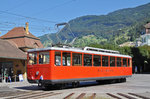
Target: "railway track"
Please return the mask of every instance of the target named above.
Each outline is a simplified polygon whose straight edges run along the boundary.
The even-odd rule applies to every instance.
[[[134,93],[103,93],[105,94],[97,93],[62,93],[58,92],[44,91],[17,91],[13,92],[12,91],[8,92],[0,92],[0,99],[104,99],[102,98],[107,99],[150,99],[150,97],[147,97],[143,95],[141,95]]]
[[[100,95],[97,93],[93,93],[90,95],[87,94],[89,93],[80,93],[79,95],[75,96],[74,97],[75,93],[71,93],[69,94],[62,99],[104,99],[102,98],[107,99],[150,99],[150,97],[147,97],[143,96],[133,93],[107,93],[104,95],[100,94]]]
[[[20,91],[16,92],[4,92],[0,93],[0,99],[41,99],[39,98],[43,99],[44,98],[53,96],[61,94],[62,93],[51,92],[37,91],[27,91],[29,92],[23,91]]]

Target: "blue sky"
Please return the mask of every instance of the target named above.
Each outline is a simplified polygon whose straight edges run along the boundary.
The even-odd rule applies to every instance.
[[[0,7],[0,32],[1,32],[0,36],[1,36],[6,33],[10,30],[15,27],[25,26],[25,22],[29,22],[29,28],[30,32],[36,36],[38,36],[49,33],[57,32],[58,30],[55,26],[55,24],[63,22],[68,22],[68,21],[77,17],[83,16],[86,15],[105,15],[116,10],[122,9],[125,8],[131,8],[148,3],[150,2],[149,0],[1,0]]]

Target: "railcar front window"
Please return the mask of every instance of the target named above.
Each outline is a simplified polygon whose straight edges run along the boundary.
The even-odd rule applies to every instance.
[[[108,67],[108,56],[102,56],[102,66]]]
[[[123,66],[126,67],[127,67],[127,58],[123,58]]]
[[[70,66],[71,64],[71,57],[70,53],[64,52],[63,53],[63,66]]]
[[[84,66],[92,66],[92,55],[86,54],[84,54]]]
[[[117,67],[121,67],[121,58],[117,58]]]
[[[49,64],[49,59],[50,61],[49,57],[50,59],[49,52],[40,52],[39,55],[39,64]]]
[[[37,54],[35,53],[29,53],[29,60],[28,64],[30,65],[37,64]]]
[[[61,64],[61,52],[55,52],[55,64],[56,66],[60,66]]]
[[[110,57],[110,65],[111,67],[115,67],[115,57]]]
[[[93,62],[94,66],[101,66],[101,56],[97,55],[94,55],[93,58]]]
[[[82,66],[82,54],[77,53],[73,53],[72,56],[72,65],[75,66]]]

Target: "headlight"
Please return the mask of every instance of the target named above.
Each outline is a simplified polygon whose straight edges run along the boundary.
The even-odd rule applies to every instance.
[[[38,76],[39,75],[39,71],[36,71],[36,75]]]

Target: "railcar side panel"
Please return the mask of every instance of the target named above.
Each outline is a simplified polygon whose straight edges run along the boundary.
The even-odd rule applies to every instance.
[[[58,51],[60,52],[61,52],[61,65],[57,66],[55,64],[55,51],[57,51],[58,50],[50,50],[48,51],[50,56],[48,64],[39,64],[39,57],[37,57],[37,64],[35,64],[29,65],[28,63],[27,70],[27,75],[29,82],[35,81],[39,81],[41,79],[41,75],[43,81],[48,81],[49,85],[50,84],[56,81],[59,82],[60,80],[60,82],[65,80],[67,82],[71,81],[74,79],[78,81],[81,80],[98,80],[101,78],[108,78],[114,79],[118,77],[122,78],[126,78],[127,76],[131,76],[132,74],[132,58],[127,58],[130,59],[130,66],[123,67],[123,63],[122,61],[121,67],[116,67],[117,63],[115,62],[115,65],[114,67],[110,67],[109,65],[107,67],[103,66],[102,65],[102,58],[101,60],[101,66],[93,66],[93,55],[95,55],[96,54],[91,54],[92,56],[92,66],[83,66],[83,55],[87,53],[81,53],[82,55],[82,65],[80,66],[72,66],[72,60],[71,60],[70,64],[71,62],[70,66],[62,66],[63,63],[62,54],[63,51]],[[69,51],[67,51],[71,53],[70,58],[72,59],[72,53],[76,53],[78,52]],[[108,57],[108,64],[111,64],[110,63],[110,57]],[[115,61],[116,61],[116,56],[112,56],[115,57]],[[39,52],[36,53],[38,53],[37,56],[39,56]],[[100,55],[101,57],[105,55],[101,55]],[[29,55],[28,58],[27,56],[28,60],[29,60]],[[128,65],[128,60],[127,63],[126,61],[127,65]],[[123,61],[123,60],[124,59],[120,60]],[[66,50],[65,52],[67,52]],[[80,53],[79,51],[78,53]],[[98,55],[97,53],[96,55]],[[122,56],[121,58],[123,58]]]
[[[52,71],[51,80],[72,79],[92,78],[101,77],[107,77],[122,76],[131,76],[132,74],[132,68],[130,67],[96,67],[98,68],[92,67],[87,67],[81,66],[83,67],[77,66],[72,67],[74,66],[72,66],[68,67],[70,66],[66,67],[68,66],[64,67],[65,66],[55,67],[56,66],[52,67]]]

